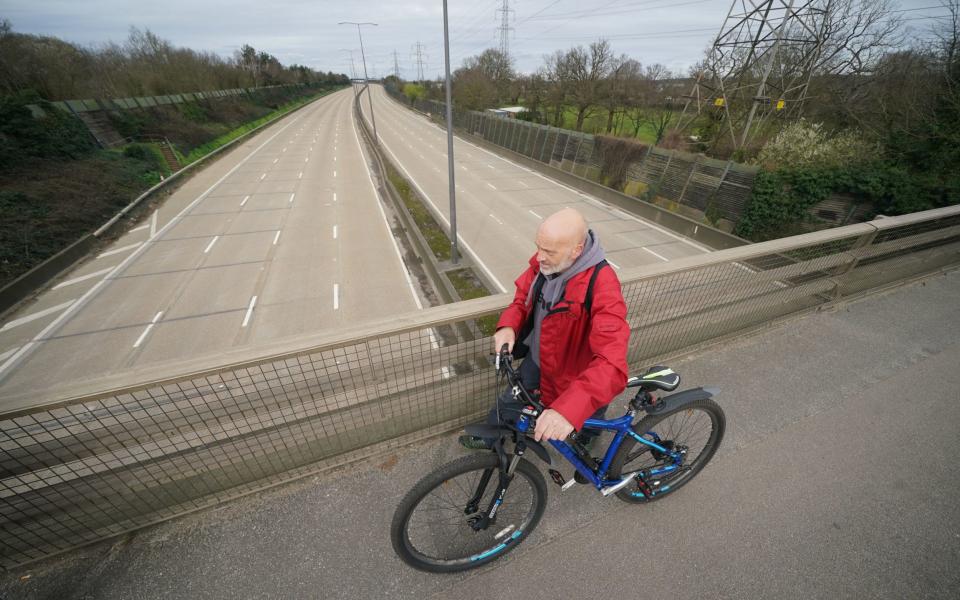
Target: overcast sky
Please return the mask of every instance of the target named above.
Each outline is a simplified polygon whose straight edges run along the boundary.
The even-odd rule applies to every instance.
[[[426,77],[435,77],[443,71],[442,1],[438,0],[230,0],[166,0],[155,2],[112,0],[2,0],[0,18],[10,19],[16,32],[51,35],[83,45],[124,41],[131,26],[146,28],[177,45],[229,56],[244,43],[274,55],[284,64],[300,63],[322,71],[350,72],[350,55],[340,49],[353,50],[360,69],[359,45],[356,26],[336,25],[340,21],[373,21],[379,25],[362,29],[370,77],[388,75],[393,71],[395,50],[402,78],[416,77],[415,43],[422,43]],[[625,53],[644,63],[661,63],[681,73],[697,60],[716,35],[730,8],[731,0],[510,0],[510,52],[519,71],[532,72],[542,64],[544,54],[607,37],[617,53]],[[452,66],[456,68],[466,58],[498,44],[501,0],[449,0]],[[909,25],[919,34],[930,24],[929,16],[945,14],[938,0],[899,0]]]

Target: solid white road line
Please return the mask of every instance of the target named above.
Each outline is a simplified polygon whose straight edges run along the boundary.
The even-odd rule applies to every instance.
[[[669,260],[663,256],[645,247],[642,247],[642,249],[662,260],[666,262]]]
[[[124,252],[141,246],[144,242],[138,242],[133,244],[114,249],[100,254],[97,257],[97,259],[110,256],[116,254]]]
[[[148,334],[153,327],[156,322],[160,319],[163,314],[163,311],[159,311],[155,316],[149,325],[145,329],[138,338],[133,345],[134,349],[135,348],[139,347],[142,342]]]
[[[339,310],[339,285],[335,283],[333,286],[333,306],[334,310]]]
[[[491,151],[481,147],[455,134],[456,139],[485,153],[495,158],[534,175],[553,184],[557,185],[586,198],[591,201],[597,206],[610,211],[614,210],[610,206],[603,203],[582,192],[531,169],[518,164]],[[658,226],[647,220],[628,214],[627,216],[631,219],[644,224],[668,236],[675,238],[704,252],[712,252],[711,249],[677,234],[675,234]],[[445,136],[447,134],[442,128],[428,121],[428,125],[432,125]],[[409,110],[404,107],[403,110]]]
[[[275,235],[273,242],[273,245],[277,245],[281,232],[282,231],[278,230]]]
[[[338,230],[337,225],[333,225],[333,239],[337,239],[338,237]]]
[[[255,305],[257,300],[257,296],[253,296],[250,301],[244,318],[242,323],[242,327],[247,327],[249,322]]]
[[[113,269],[113,267],[108,267],[108,268],[85,275],[69,280],[59,283],[51,289],[57,289],[71,285],[93,278],[100,275],[107,273]]]
[[[209,252],[216,242],[218,240],[219,236],[214,236],[214,238],[209,242],[208,246],[204,249],[203,253],[205,254],[209,253]]]
[[[247,202],[250,198],[250,195],[246,195],[240,204],[241,207],[243,207]]]
[[[158,210],[155,210],[151,217],[150,230],[150,238],[155,237],[157,228],[157,218]]]
[[[387,234],[393,245],[400,265],[405,277],[412,296],[418,309],[422,310],[423,306],[415,287],[410,273],[407,268],[397,241],[394,236],[385,212],[376,187],[374,183],[369,169],[369,165],[365,165],[369,183],[374,196],[377,200],[377,205],[383,219]],[[357,124],[351,110],[351,123],[358,149],[363,157],[363,150],[357,132]],[[434,349],[438,347],[434,340]],[[336,201],[336,193],[334,193],[334,201]]]
[[[136,232],[150,227],[150,226],[149,222],[145,224],[137,227],[130,230],[130,232]]]
[[[434,215],[440,218],[443,223],[447,226],[448,230],[450,226],[449,221],[439,210],[433,201],[420,186],[415,179],[406,169],[396,155],[385,142],[381,138],[381,143],[407,178],[432,207]],[[458,239],[463,248],[468,252],[476,263],[480,266],[490,279],[497,287],[501,293],[506,293],[507,289],[503,285],[482,261],[477,253],[458,235]]]
[[[121,272],[147,248],[153,244],[149,241],[128,256],[109,274],[94,285],[62,314],[49,324],[30,341],[0,365],[0,382],[11,369],[30,353],[38,344],[40,340],[58,328],[63,322],[74,314],[91,298],[96,295],[106,281],[110,280],[114,275]],[[184,208],[157,233],[162,234],[177,224],[183,217],[187,213],[208,196],[218,186],[245,164],[262,149],[300,118],[298,115],[289,123],[276,132]]]
[[[542,216],[532,210],[529,210],[528,208],[528,212],[537,218],[542,220],[543,218]]]
[[[37,312],[8,322],[1,327],[0,326],[0,331],[5,331],[57,312],[61,311],[69,307],[77,301],[75,300],[71,300],[66,302]]]
[[[13,354],[18,350],[19,350],[19,347],[17,347],[9,350],[0,354],[0,361],[2,361]]]

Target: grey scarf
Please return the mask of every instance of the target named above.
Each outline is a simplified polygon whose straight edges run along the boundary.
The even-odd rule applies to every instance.
[[[540,338],[543,318],[563,296],[566,283],[574,276],[594,266],[605,259],[605,254],[594,232],[589,229],[584,249],[581,254],[568,269],[558,274],[547,276],[541,290],[541,298],[533,298],[534,282],[531,286],[527,299],[528,304],[533,303],[533,326],[531,332],[523,342],[530,348],[530,356],[536,365],[540,366]]]

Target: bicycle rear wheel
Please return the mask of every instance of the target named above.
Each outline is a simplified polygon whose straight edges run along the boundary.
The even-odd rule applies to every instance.
[[[639,478],[615,494],[619,499],[633,503],[644,503],[659,499],[684,485],[701,471],[714,455],[722,440],[725,429],[725,416],[720,406],[711,400],[705,398],[663,414],[646,416],[632,428],[640,436],[673,450],[684,449],[685,455],[681,469],[660,476],[643,479]],[[613,477],[639,470],[647,471],[672,464],[671,458],[627,436],[611,462],[610,472]]]
[[[405,496],[395,511],[391,528],[391,539],[397,555],[408,564],[418,569],[433,572],[461,571],[481,566],[507,553],[522,542],[536,527],[545,509],[547,494],[545,482],[540,472],[526,460],[520,460],[493,524],[477,532],[471,525],[471,517],[477,518],[485,512],[498,491],[498,459],[495,453],[466,456],[450,463],[420,480]],[[468,509],[467,504],[475,494],[482,477],[486,470],[493,470],[476,509]]]

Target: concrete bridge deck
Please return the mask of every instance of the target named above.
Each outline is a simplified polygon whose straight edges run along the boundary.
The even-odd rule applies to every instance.
[[[832,311],[815,314],[674,363],[688,386],[717,384],[728,419],[727,436],[716,459],[699,478],[667,501],[644,507],[629,506],[580,486],[563,494],[550,483],[550,504],[538,530],[518,550],[482,569],[454,576],[429,575],[409,569],[394,556],[387,535],[395,504],[422,474],[460,454],[452,434],[378,459],[247,498],[6,574],[0,581],[0,597],[40,599],[200,598],[573,598],[589,596],[731,598],[955,598],[960,588],[960,504],[955,500],[960,484],[960,302],[960,271],[954,270]]]

